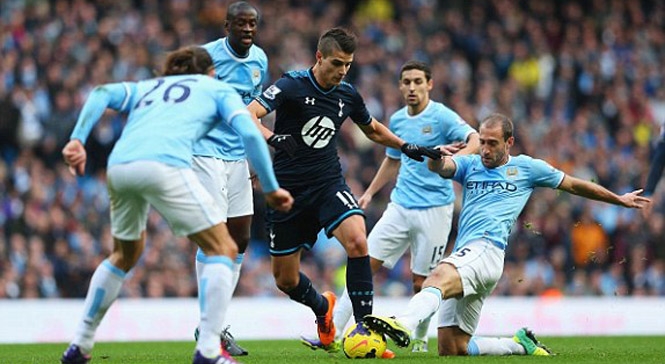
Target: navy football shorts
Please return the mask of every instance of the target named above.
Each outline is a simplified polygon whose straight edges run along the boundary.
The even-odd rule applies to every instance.
[[[294,197],[293,208],[288,212],[281,212],[268,208],[266,215],[266,226],[269,239],[271,255],[276,256],[290,255],[302,248],[311,249],[316,242],[319,231],[324,228],[327,237],[332,237],[332,232],[348,217],[354,215],[365,215],[343,179],[321,185],[313,186],[301,186],[294,188],[285,187]]]

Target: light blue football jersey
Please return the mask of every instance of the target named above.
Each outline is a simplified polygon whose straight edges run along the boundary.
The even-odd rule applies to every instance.
[[[461,141],[466,141],[468,136],[475,131],[456,113],[441,103],[431,100],[424,110],[417,115],[412,116],[408,114],[407,107],[402,108],[393,114],[390,119],[390,128],[393,133],[407,142],[430,147]],[[419,209],[446,205],[454,201],[455,197],[452,182],[428,170],[427,161],[421,162],[416,161],[402,154],[400,150],[387,148],[386,153],[389,158],[400,159],[401,163],[395,187],[391,194],[391,201],[403,207]]]
[[[216,78],[230,84],[240,95],[246,105],[262,92],[262,85],[267,82],[268,74],[268,60],[264,51],[254,44],[250,47],[248,56],[243,58],[235,54],[226,37],[203,45],[212,57]],[[236,160],[245,159],[245,150],[241,138],[228,126],[222,123],[194,146],[194,155],[213,157],[225,160]]]
[[[85,142],[95,124],[101,117],[107,107],[122,112],[128,112],[128,118],[121,136],[115,145],[109,157],[108,166],[142,160],[157,161],[177,168],[191,168],[194,144],[208,133],[212,128],[221,123],[234,128],[243,136],[252,143],[252,150],[248,154],[264,187],[269,191],[277,189],[277,183],[272,170],[269,152],[260,132],[251,119],[244,103],[232,87],[205,75],[178,75],[158,78],[137,82],[128,82],[109,84],[97,87],[91,94],[84,106],[71,137]]]
[[[485,239],[491,241],[494,245],[505,249],[513,225],[527,202],[535,187],[543,187],[558,188],[564,177],[564,173],[542,160],[529,157],[525,155],[511,156],[506,164],[492,169],[486,167],[482,164],[480,155],[452,156],[456,166],[456,171],[453,179],[461,184],[463,188],[463,198],[458,227],[458,234],[454,250],[458,250],[470,241],[478,239]]]

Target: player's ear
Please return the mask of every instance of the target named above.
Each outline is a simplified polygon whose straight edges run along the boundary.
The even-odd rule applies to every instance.
[[[322,53],[318,50],[317,50],[315,55],[317,63],[321,63],[323,57]]]
[[[506,144],[508,148],[512,147],[514,143],[514,136],[511,136],[506,140]]]

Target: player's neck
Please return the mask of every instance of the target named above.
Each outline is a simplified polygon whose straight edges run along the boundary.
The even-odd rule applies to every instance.
[[[323,90],[328,90],[334,87],[336,85],[330,85],[323,82],[323,78],[321,74],[317,64],[315,64],[312,68],[312,75],[314,76],[314,80],[319,87]]]
[[[243,58],[247,57],[249,54],[249,47],[246,47],[240,46],[238,42],[233,41],[229,38],[227,38],[227,43],[229,48],[233,53],[236,57]]]
[[[419,114],[425,110],[429,104],[429,97],[422,102],[416,105],[408,105],[407,111],[410,116],[415,116]]]
[[[508,163],[510,159],[510,155],[508,154],[506,154],[503,159],[499,164],[497,167],[499,167],[504,165]]]

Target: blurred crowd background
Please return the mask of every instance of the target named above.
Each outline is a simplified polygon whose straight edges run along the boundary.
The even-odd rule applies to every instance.
[[[403,104],[397,86],[398,70],[405,61],[416,58],[432,65],[434,82],[433,99],[447,104],[472,125],[495,110],[510,115],[516,124],[517,143],[513,151],[541,158],[570,174],[599,183],[620,194],[644,186],[649,166],[650,154],[665,119],[665,3],[657,0],[520,1],[510,0],[371,0],[349,1],[296,0],[252,0],[262,14],[257,42],[268,54],[272,81],[288,70],[307,68],[313,64],[316,41],[322,30],[341,24],[353,28],[361,40],[348,79],[359,89],[374,117],[384,121]],[[86,177],[71,177],[59,156],[89,90],[101,83],[150,78],[158,73],[166,52],[185,45],[206,43],[222,36],[228,1],[148,0],[3,0],[0,4],[0,299],[83,297],[93,270],[108,254],[112,244],[104,169],[107,154],[122,131],[123,115],[107,113],[88,142],[89,162]],[[588,296],[665,295],[665,233],[663,223],[664,187],[654,193],[655,212],[647,222],[638,212],[546,190],[536,192],[512,231],[504,276],[494,294],[502,296]],[[153,297],[196,296],[193,243],[174,237],[158,214],[150,214],[147,251],[123,287],[123,297]],[[350,121],[343,127],[339,153],[348,182],[357,197],[369,183],[384,155],[384,149],[367,141]],[[272,278],[263,225],[263,202],[258,192],[252,239],[236,295],[255,296],[279,294]],[[322,238],[313,252],[305,255],[303,267],[318,287],[342,291],[345,255],[337,243]],[[408,295],[411,291],[408,259],[392,270],[378,274],[375,289],[380,295]],[[389,197],[390,188],[384,188],[367,211],[368,230],[380,216]]]

